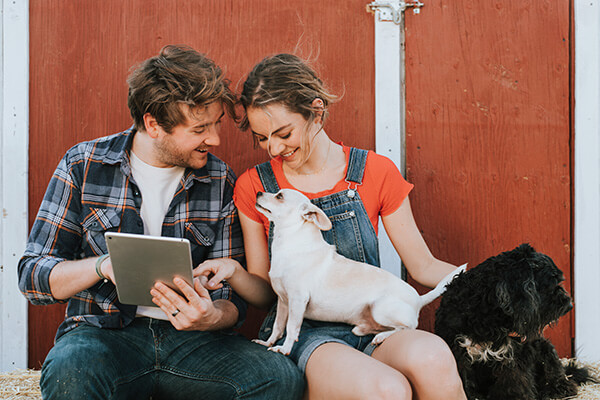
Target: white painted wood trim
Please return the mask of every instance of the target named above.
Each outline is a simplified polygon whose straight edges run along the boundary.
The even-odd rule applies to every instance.
[[[405,129],[404,116],[404,53],[403,49],[404,29],[403,17],[400,25],[390,21],[381,21],[376,12],[375,17],[375,125],[376,153],[389,157],[404,174],[404,133]],[[381,267],[399,276],[401,275],[401,261],[387,235],[380,218],[379,225],[379,244]]]
[[[600,342],[598,334],[600,330],[600,116],[600,0],[574,0],[575,20],[575,129],[574,198],[574,275],[575,311],[575,355],[582,359],[596,362],[600,361]]]
[[[1,60],[2,70],[1,81],[2,85],[0,101],[2,107],[0,141],[0,208],[3,212],[0,216],[0,371],[4,372],[27,367],[28,350],[27,321],[27,301],[18,289],[16,268],[19,259],[23,253],[28,232],[27,219],[28,189],[28,92],[29,70],[28,66],[29,46],[29,4],[27,0],[2,0],[2,53]]]

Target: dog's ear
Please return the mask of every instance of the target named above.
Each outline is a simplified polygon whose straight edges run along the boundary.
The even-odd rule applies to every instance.
[[[331,222],[325,213],[318,207],[312,204],[303,204],[301,211],[304,220],[314,223],[320,230],[326,231],[332,228]]]
[[[495,292],[498,304],[507,316],[511,317],[513,328],[518,334],[525,336],[535,333],[536,329],[539,325],[539,313],[541,304],[541,300],[538,291],[537,285],[530,272],[513,270],[513,274],[528,274],[528,276],[517,277],[517,276],[508,277],[497,284]]]

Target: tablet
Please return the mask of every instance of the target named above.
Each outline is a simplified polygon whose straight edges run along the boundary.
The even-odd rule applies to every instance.
[[[193,287],[192,263],[189,240],[183,238],[161,237],[126,233],[106,232],[105,237],[113,269],[118,298],[121,303],[126,304],[149,306],[156,306],[152,301],[150,291],[156,281],[160,281],[180,293],[173,283],[173,278],[178,275]]]

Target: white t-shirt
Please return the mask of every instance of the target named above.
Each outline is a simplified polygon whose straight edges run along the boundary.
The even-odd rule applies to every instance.
[[[141,211],[141,215],[144,225],[144,235],[161,236],[164,218],[185,170],[183,167],[175,167],[163,168],[155,167],[144,162],[131,151],[130,155],[132,174],[140,191],[142,200]],[[144,316],[158,319],[169,320],[161,309],[157,307],[138,306],[136,316]]]

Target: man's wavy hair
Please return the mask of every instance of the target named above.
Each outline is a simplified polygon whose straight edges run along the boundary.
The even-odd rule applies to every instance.
[[[171,133],[174,127],[186,121],[186,108],[180,105],[187,105],[192,113],[198,107],[221,101],[228,113],[233,119],[237,120],[235,109],[236,98],[229,88],[230,81],[225,78],[223,72],[212,60],[188,46],[174,45],[167,45],[161,49],[159,55],[150,58],[135,66],[127,81],[129,86],[128,99],[128,106],[137,130],[144,130],[143,116],[147,113],[153,116],[166,132]]]

